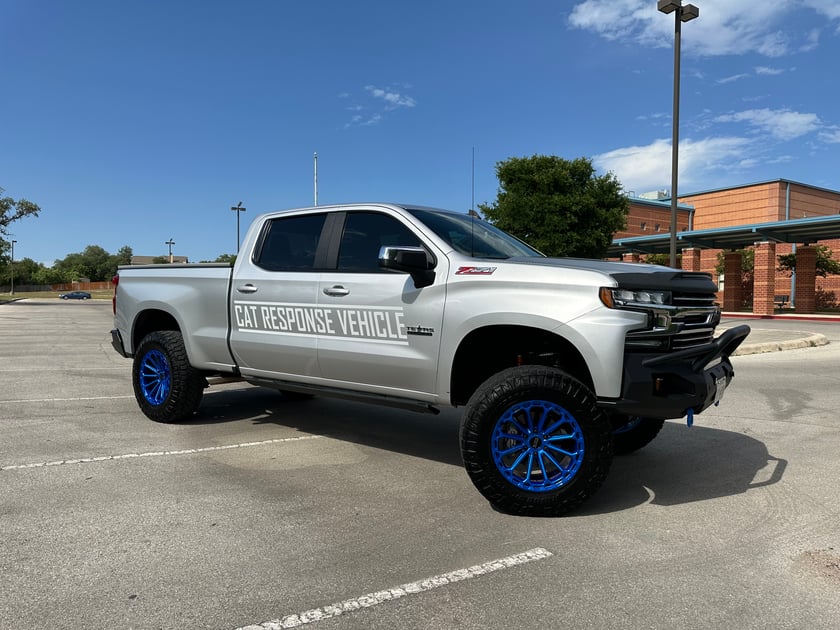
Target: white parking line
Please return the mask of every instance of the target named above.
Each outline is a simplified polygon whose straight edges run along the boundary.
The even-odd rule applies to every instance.
[[[371,593],[319,608],[285,616],[276,620],[240,627],[235,630],[276,630],[294,628],[378,605],[385,602],[428,591],[447,585],[530,562],[551,557],[552,553],[543,548],[535,548],[524,552],[464,569],[457,570],[381,591]]]
[[[71,370],[75,372],[96,371],[131,371],[131,365],[126,366],[94,367],[78,367],[74,366],[60,367],[26,367],[4,368],[0,368],[0,373],[27,372],[47,372],[52,371],[65,372]]]
[[[96,400],[105,400],[128,399],[136,398],[132,395],[120,395],[118,396],[81,397],[61,398],[26,399],[8,400],[0,400],[0,402],[7,403],[27,403],[62,402],[87,401]]]
[[[307,435],[294,437],[273,439],[260,441],[191,449],[110,455],[45,462],[0,466],[0,472],[5,471],[89,463],[139,458],[171,456],[176,455],[184,455],[251,447],[306,440],[317,439],[323,437],[319,435]]]

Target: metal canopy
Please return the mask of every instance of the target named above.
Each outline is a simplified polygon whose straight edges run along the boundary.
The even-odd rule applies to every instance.
[[[813,243],[820,240],[840,238],[840,214],[783,221],[686,231],[677,234],[677,248],[698,247],[708,249],[737,249],[751,246],[760,241],[772,241],[788,243]],[[620,257],[623,253],[665,254],[669,253],[670,235],[667,233],[655,235],[614,239],[608,250],[608,257]]]

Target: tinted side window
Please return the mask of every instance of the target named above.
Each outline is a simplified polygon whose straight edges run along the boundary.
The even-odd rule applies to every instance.
[[[339,250],[338,271],[378,272],[384,270],[379,267],[378,259],[380,248],[384,246],[421,246],[421,242],[414,233],[396,219],[384,214],[369,212],[354,212],[347,215]]]
[[[314,266],[315,256],[326,215],[322,214],[314,214],[294,217],[273,219],[269,225],[257,258],[254,263],[267,270],[276,271],[304,271],[311,270]]]

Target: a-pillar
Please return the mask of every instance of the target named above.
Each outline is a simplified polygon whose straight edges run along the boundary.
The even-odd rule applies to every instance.
[[[699,272],[701,269],[701,261],[700,256],[701,252],[700,248],[686,248],[682,250],[681,263],[681,267],[684,271],[695,272]]]
[[[754,273],[753,313],[757,315],[773,315],[774,311],[775,280],[776,270],[775,242],[764,241],[755,244]]]
[[[743,303],[742,278],[742,254],[737,251],[729,251],[724,253],[724,283],[723,310],[729,312],[740,311]]]
[[[800,313],[814,313],[816,309],[815,297],[816,283],[816,250],[814,246],[805,245],[797,248],[796,257],[795,300],[795,312]]]
[[[640,261],[640,255],[637,253],[623,253],[622,256],[622,262],[639,263]]]

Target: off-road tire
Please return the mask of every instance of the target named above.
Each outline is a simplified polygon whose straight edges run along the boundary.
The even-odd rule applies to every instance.
[[[510,514],[540,516],[560,516],[576,508],[596,492],[607,476],[612,459],[612,428],[605,414],[597,407],[595,396],[586,385],[561,370],[543,366],[523,366],[505,370],[493,376],[479,387],[469,401],[462,420],[460,441],[463,461],[468,474],[479,491],[496,509]]]
[[[611,419],[613,428],[613,450],[615,455],[626,455],[641,449],[652,441],[659,433],[664,425],[664,420],[636,417],[613,415]]]
[[[164,423],[175,423],[186,420],[193,415],[200,405],[206,381],[200,372],[192,367],[189,362],[181,333],[176,331],[159,331],[148,334],[140,343],[133,362],[132,379],[136,399],[143,413],[153,421]]]

